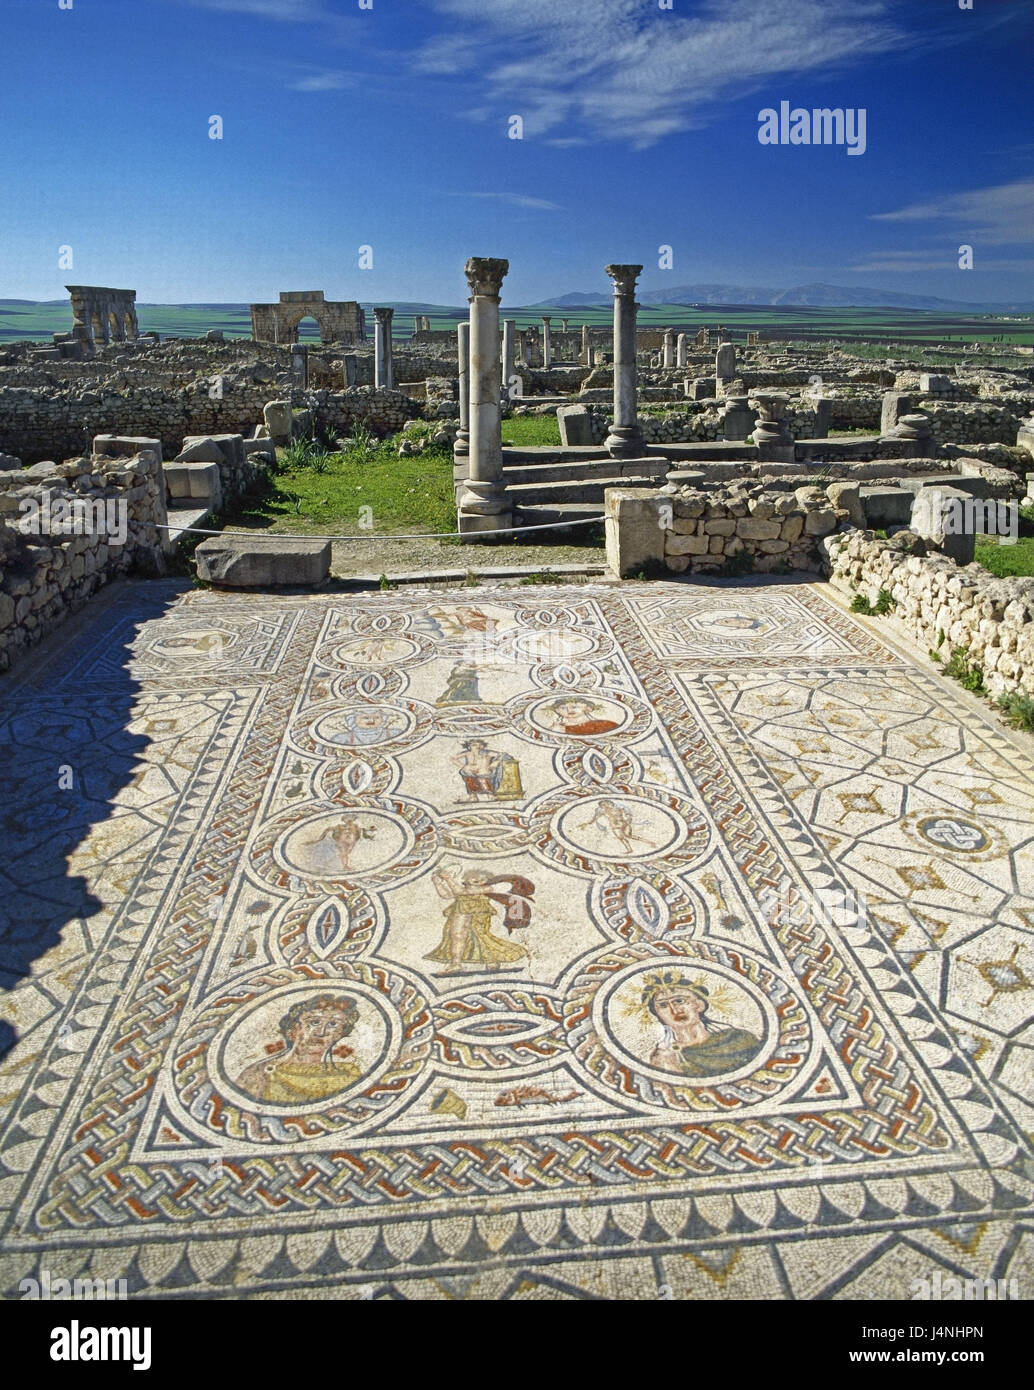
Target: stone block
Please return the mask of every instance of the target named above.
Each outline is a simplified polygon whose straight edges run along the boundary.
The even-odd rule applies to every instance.
[[[833,483],[827,487],[826,493],[834,509],[847,510],[851,525],[863,530],[866,525],[866,513],[861,501],[859,486],[848,483]]]
[[[461,494],[457,515],[457,530],[464,536],[469,536],[475,540],[480,533],[503,531],[513,526],[514,517],[512,509],[506,508],[497,513],[486,514],[479,512],[464,511]],[[489,535],[488,540],[492,542],[507,542],[513,538],[505,535]]]
[[[950,487],[931,487],[923,489],[917,496],[911,512],[910,527],[931,546],[947,555],[960,567],[972,563],[975,555],[976,529],[972,523],[973,507],[971,495],[959,489]]]
[[[182,461],[177,460],[163,465],[163,471],[170,496],[174,498],[186,498],[204,502],[213,510],[219,510],[222,504],[222,493],[219,467],[217,463]]]
[[[745,540],[775,540],[779,538],[781,533],[781,525],[777,520],[764,519],[753,516],[748,516],[739,519],[736,523],[736,535]]]
[[[646,488],[609,488],[605,490],[606,532],[606,549],[608,565],[621,578],[633,576],[641,570],[664,563],[665,539],[673,519],[672,498]]]
[[[899,391],[889,391],[884,393],[882,400],[880,432],[881,436],[887,436],[895,429],[901,417],[909,413],[912,408],[912,397],[907,393]]]
[[[292,407],[290,401],[275,401],[265,404],[263,411],[264,422],[269,431],[269,435],[276,446],[285,447],[290,444],[293,433],[293,422]]]
[[[200,578],[221,587],[240,588],[309,587],[323,583],[329,575],[331,556],[331,542],[297,537],[228,534],[205,539],[194,552]]]
[[[275,458],[275,449],[269,437],[261,437],[242,441],[243,452],[245,457],[253,455],[269,458]]]
[[[831,510],[808,511],[805,517],[804,533],[808,536],[820,536],[825,535],[834,530],[837,524],[837,518],[835,512]]]
[[[586,405],[558,406],[556,413],[559,427],[561,446],[568,447],[589,445],[593,444],[592,431],[592,417]]]
[[[671,532],[667,534],[665,545],[665,554],[670,555],[703,555],[709,552],[709,540],[707,536],[695,535],[682,535]]]
[[[905,489],[873,486],[860,486],[859,492],[868,528],[885,528],[890,525],[909,525],[913,500],[912,494]]]
[[[97,435],[92,442],[92,454],[101,457],[133,457],[142,452],[149,451],[155,453],[160,461],[162,457],[162,445],[160,439],[109,435]]]
[[[709,535],[732,536],[737,530],[737,521],[731,517],[720,517],[712,520],[705,522],[704,529],[705,534]]]
[[[685,385],[685,393],[689,399],[698,400],[716,398],[717,382],[713,376],[706,378],[687,379]]]
[[[813,438],[827,438],[832,418],[834,402],[831,398],[819,398],[815,404],[815,423],[812,435]]]
[[[175,462],[185,462],[211,464],[220,464],[224,462],[224,454],[218,443],[212,437],[188,437],[184,442],[184,446],[176,456]]]

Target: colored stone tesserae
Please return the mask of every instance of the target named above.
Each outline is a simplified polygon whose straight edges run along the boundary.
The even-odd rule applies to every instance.
[[[45,1265],[167,1297],[340,1297],[909,1298],[916,1279],[1030,1276],[1034,1113],[1034,769],[1019,744],[972,701],[898,652],[814,585],[632,584],[269,596],[193,590],[158,581],[113,588],[15,670],[2,708],[15,786],[4,808],[10,1047],[0,1067],[3,1290]]]

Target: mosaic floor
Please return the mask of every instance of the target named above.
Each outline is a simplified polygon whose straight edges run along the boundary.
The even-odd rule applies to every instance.
[[[271,597],[226,595],[152,583],[112,590],[8,679],[2,712],[14,787],[2,807],[5,853],[0,872],[6,1031],[0,1031],[0,1290],[45,1266],[60,1276],[126,1277],[130,1296],[422,1298],[909,1299],[912,1282],[932,1275],[1018,1279],[1023,1298],[1034,1288],[1034,764],[966,695],[916,666],[813,586],[630,585]]]

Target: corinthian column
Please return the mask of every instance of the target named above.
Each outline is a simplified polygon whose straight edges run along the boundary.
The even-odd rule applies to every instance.
[[[612,457],[635,457],[643,452],[644,442],[637,418],[636,321],[637,305],[635,299],[636,281],[643,265],[608,265],[605,270],[614,283],[613,347],[614,391],[614,421],[604,445]]]
[[[466,260],[465,272],[470,290],[469,419],[469,458],[468,477],[458,505],[458,529],[462,534],[508,527],[512,521],[512,512],[506,497],[502,468],[501,421],[500,401],[501,383],[499,336],[499,311],[501,283],[508,270],[506,259],[476,257]]]

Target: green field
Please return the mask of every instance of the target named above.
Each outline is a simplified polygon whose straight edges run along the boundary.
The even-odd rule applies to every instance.
[[[918,346],[944,343],[958,349],[970,343],[1003,339],[1003,352],[1010,343],[1029,346],[1034,342],[1034,319],[998,318],[988,315],[953,316],[935,312],[861,308],[816,308],[789,306],[714,306],[644,305],[637,318],[641,328],[671,328],[694,333],[701,326],[725,325],[740,341],[748,330],[760,330],[767,341],[835,340],[881,357],[881,345],[914,344]],[[210,329],[222,329],[231,338],[250,338],[250,319],[247,306],[230,304],[198,307],[138,304],[140,330],[182,337],[200,336]],[[71,306],[63,301],[42,304],[0,299],[0,341],[49,340],[52,333],[72,330]],[[543,311],[551,316],[555,331],[566,314],[571,330],[586,324],[603,328],[612,325],[610,305],[569,308],[502,308],[503,316],[515,319],[519,328],[540,324]],[[468,312],[461,307],[395,304],[394,338],[403,342],[411,335],[413,313],[427,313],[433,330],[452,329]],[[302,341],[318,341],[318,328],[311,319],[300,327]],[[365,306],[372,333],[372,306]]]

